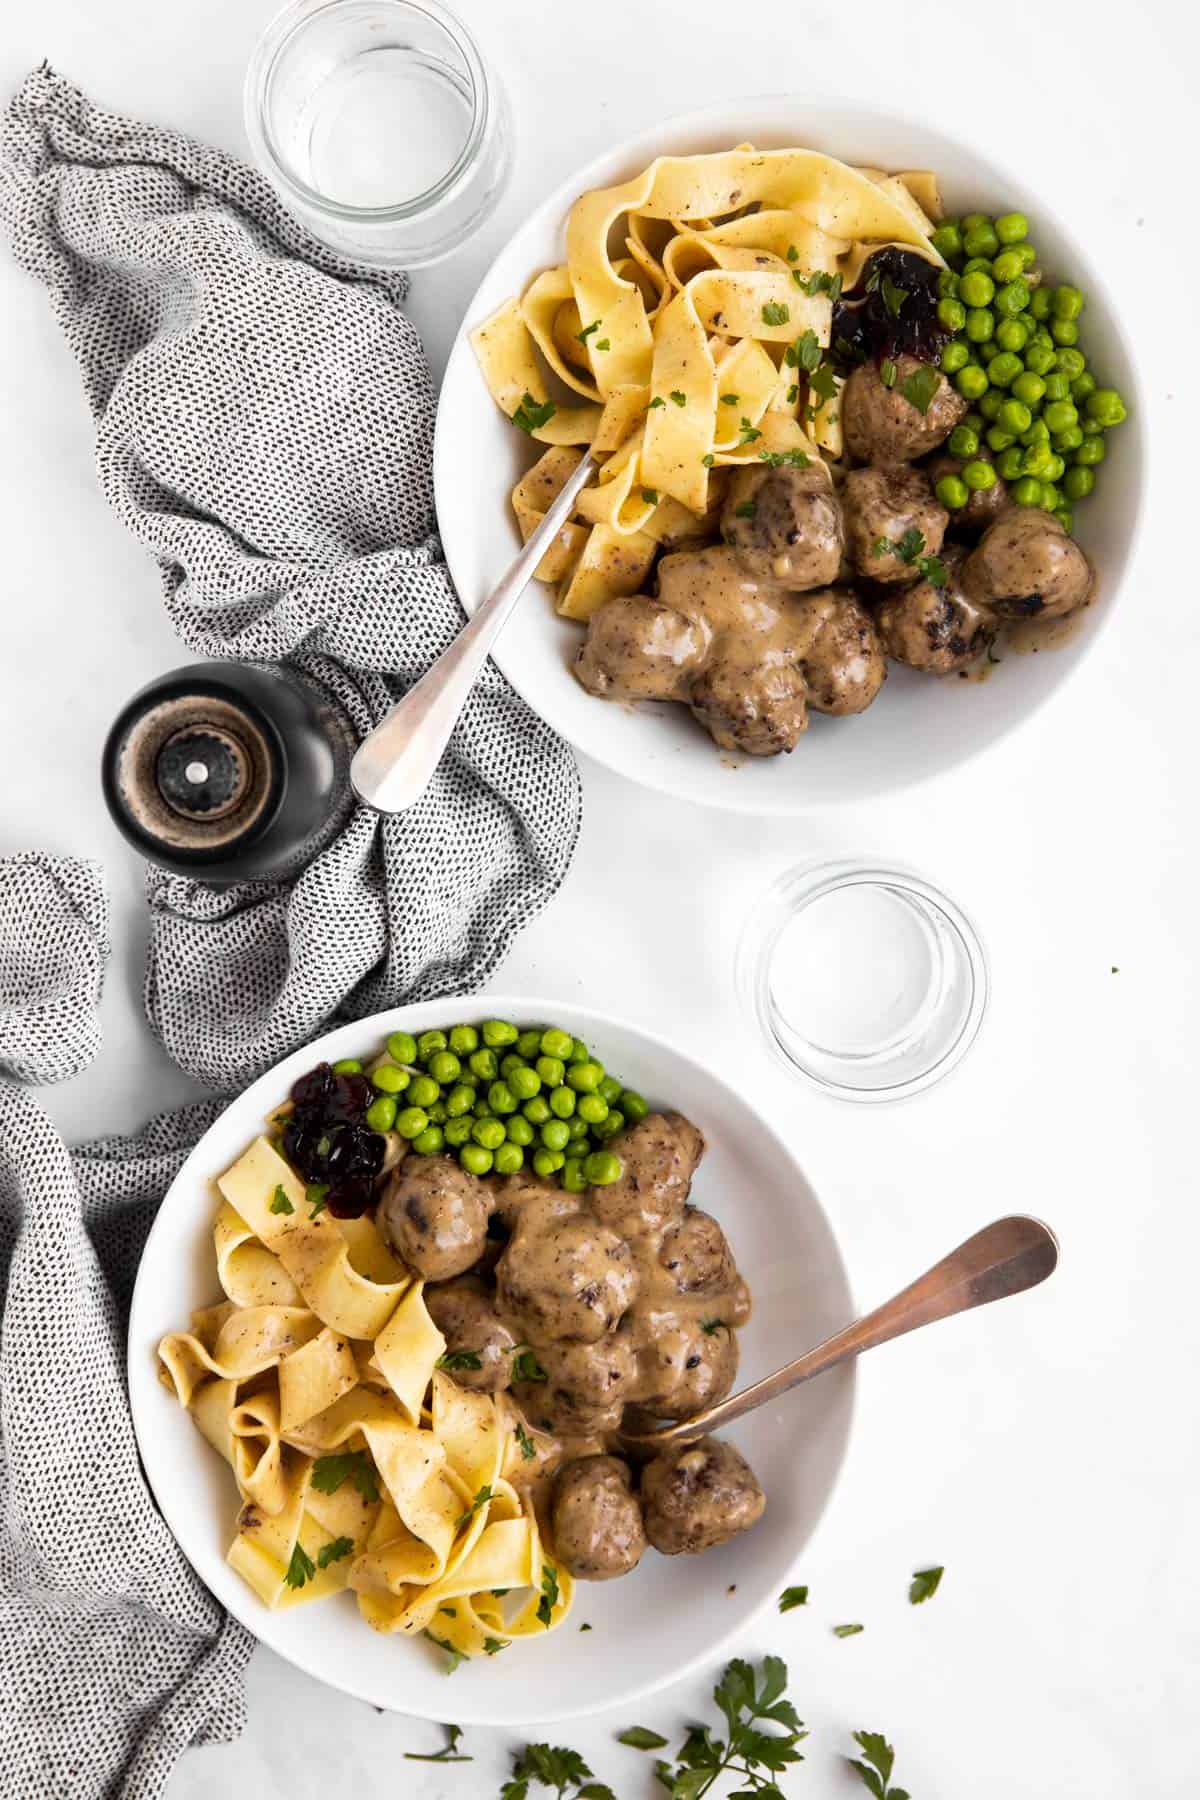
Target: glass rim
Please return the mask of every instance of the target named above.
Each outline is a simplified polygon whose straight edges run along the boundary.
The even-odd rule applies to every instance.
[[[977,928],[959,904],[908,866],[852,859],[797,865],[776,878],[753,906],[742,931],[737,950],[737,983],[774,1058],[817,1090],[837,1099],[876,1104],[906,1099],[938,1083],[958,1066],[977,1037],[988,1005],[990,985],[987,956]],[[931,908],[950,929],[963,950],[970,980],[970,996],[966,1014],[953,1040],[931,1064],[919,1072],[876,1088],[835,1079],[809,1066],[784,1044],[775,1025],[769,990],[770,956],[786,924],[814,902],[842,889],[862,886],[891,888]]]
[[[486,135],[492,96],[483,57],[466,24],[437,0],[313,0],[289,0],[261,33],[248,66],[243,90],[245,127],[253,149],[260,160],[296,198],[317,212],[334,219],[380,225],[418,218],[447,196],[470,167]],[[370,4],[390,11],[422,15],[441,30],[464,58],[472,88],[472,126],[453,164],[428,188],[404,201],[380,206],[361,206],[335,201],[303,181],[284,157],[269,123],[267,101],[280,58],[318,19],[352,4]]]

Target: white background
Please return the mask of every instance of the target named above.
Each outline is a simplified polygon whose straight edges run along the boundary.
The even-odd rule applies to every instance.
[[[757,8],[711,0],[605,0],[604,5],[458,0],[508,80],[520,133],[515,181],[499,214],[463,253],[414,281],[411,307],[437,370],[480,272],[522,214],[577,164],[661,116],[732,95],[815,85],[920,112],[1013,169],[1095,247],[1141,363],[1155,478],[1143,550],[1100,647],[1049,708],[984,761],[917,794],[809,822],[770,823],[670,805],[588,765],[584,835],[563,892],[516,946],[499,978],[506,988],[592,999],[698,1046],[760,1092],[824,1197],[861,1299],[873,1302],[988,1218],[1018,1208],[1045,1215],[1064,1241],[1061,1272],[1037,1294],[891,1347],[865,1363],[849,1463],[830,1515],[795,1570],[813,1591],[809,1609],[759,1621],[743,1652],[782,1652],[812,1741],[786,1792],[826,1800],[860,1790],[838,1761],[855,1726],[884,1730],[898,1747],[897,1778],[919,1800],[1122,1800],[1193,1795],[1200,1738],[1198,1553],[1196,1058],[1197,511],[1192,473],[1197,395],[1193,12],[1171,1],[937,6],[932,0],[778,0]],[[36,846],[103,858],[114,900],[115,954],[104,1003],[105,1051],[90,1073],[46,1098],[72,1138],[130,1126],[189,1091],[145,1031],[139,1001],[143,930],[139,867],[105,820],[95,766],[106,724],[137,685],[186,659],[163,619],[156,574],[98,499],[81,387],[42,293],[0,256],[0,511],[4,545],[0,851]],[[799,857],[859,853],[904,858],[942,884],[974,914],[991,950],[994,1002],[976,1049],[951,1083],[899,1108],[845,1108],[787,1083],[739,1023],[730,978],[735,937],[758,889]],[[43,56],[105,104],[241,149],[241,73],[273,0],[9,0],[0,32],[0,79],[7,92]],[[262,1651],[250,1667],[250,1726],[240,1745],[189,1754],[170,1783],[171,1800],[216,1794],[494,1796],[520,1733],[471,1733],[475,1762],[441,1769],[399,1761],[402,1750],[435,1748],[439,1733],[327,1692]],[[627,1800],[654,1792],[647,1761],[612,1741],[625,1715],[558,1729]],[[703,1703],[702,1684],[664,1692],[633,1711],[671,1733]],[[905,1600],[911,1570],[944,1561],[943,1590],[921,1610]],[[830,1627],[850,1619],[867,1629],[841,1642]]]

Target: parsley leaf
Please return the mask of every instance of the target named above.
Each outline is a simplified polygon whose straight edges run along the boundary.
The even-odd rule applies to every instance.
[[[805,283],[809,296],[815,296],[825,291],[834,302],[841,295],[843,280],[841,273],[830,274],[818,271],[808,276]]]
[[[863,1754],[863,1760],[848,1758],[847,1762],[858,1774],[861,1780],[876,1800],[911,1800],[907,1791],[889,1784],[894,1762],[894,1751],[881,1734],[857,1730],[853,1735]]]
[[[728,393],[721,396],[721,403],[730,406],[737,405],[740,400],[740,396],[735,393]]]
[[[759,459],[769,467],[775,468],[783,466],[802,468],[809,466],[809,459],[805,452],[796,449],[780,452],[764,451],[760,452]]]
[[[787,247],[786,257],[789,263],[795,263],[798,259],[799,253],[797,248],[793,243]]]
[[[756,501],[748,500],[735,507],[734,511],[735,517],[752,519],[756,516],[757,508]],[[705,1326],[701,1328],[707,1331],[709,1327]]]
[[[914,1605],[923,1603],[936,1593],[941,1582],[944,1572],[944,1565],[914,1572],[909,1591],[909,1601]]]
[[[715,1318],[702,1321],[701,1326],[702,1332],[706,1335],[714,1335],[722,1326],[723,1321]]]
[[[513,1382],[545,1382],[548,1378],[547,1373],[538,1361],[533,1351],[526,1346],[519,1346],[514,1350],[511,1374]]]
[[[788,1586],[780,1595],[778,1606],[780,1613],[785,1613],[796,1608],[807,1604],[809,1591],[808,1586]]]
[[[861,1633],[865,1629],[861,1623],[837,1624],[833,1629],[834,1635],[840,1638],[844,1638]]]
[[[811,410],[814,414],[826,402],[835,396],[837,389],[835,372],[831,364],[823,363],[809,375],[810,393],[819,396]]]
[[[557,410],[553,402],[538,403],[529,392],[525,392],[521,402],[512,417],[512,422],[520,429],[530,435],[536,430],[542,427],[553,417]]]
[[[918,528],[910,526],[902,534],[899,540],[895,541],[893,548],[897,557],[906,564],[913,564],[925,549],[925,539],[923,534]]]
[[[674,404],[681,408],[687,406],[687,397],[685,393],[679,390],[672,390],[670,394],[670,398]]]
[[[485,1639],[483,1648],[486,1655],[492,1656],[511,1646],[511,1640],[501,1639],[488,1635]]]
[[[365,1452],[358,1451],[326,1455],[318,1458],[313,1465],[311,1479],[312,1485],[318,1492],[329,1494],[336,1492],[343,1482],[350,1479],[362,1498],[369,1503],[377,1502],[380,1497],[375,1470]]]
[[[925,415],[941,383],[941,378],[936,370],[923,362],[901,383],[900,392],[921,414]]]
[[[888,311],[894,319],[898,319],[904,304],[909,296],[909,290],[904,290],[893,283],[886,274],[882,279],[881,290],[885,305]]]
[[[656,490],[644,486],[641,490],[641,498],[647,504],[653,506],[657,506],[659,502],[659,496]]]
[[[552,1621],[553,1610],[559,1599],[559,1590],[556,1570],[551,1564],[542,1563],[541,1596],[537,1608],[536,1617],[548,1629]]]
[[[810,329],[805,329],[786,350],[784,359],[787,366],[794,368],[799,367],[810,373],[819,366],[822,356],[821,347],[815,333]]]
[[[434,1366],[447,1371],[462,1370],[478,1371],[482,1369],[482,1360],[480,1354],[473,1350],[448,1350],[438,1357]]]
[[[714,454],[708,453],[701,458],[702,464],[707,468],[713,467],[715,462]]]
[[[534,1441],[519,1420],[515,1429],[515,1438],[520,1449],[523,1460],[533,1460],[537,1453]]]
[[[269,1205],[270,1212],[274,1214],[293,1214],[295,1209],[281,1185],[277,1185]]]
[[[316,1569],[312,1560],[298,1542],[294,1546],[285,1576],[285,1580],[290,1589],[299,1589],[315,1576]]]
[[[440,1763],[473,1761],[473,1756],[457,1753],[457,1747],[462,1735],[462,1728],[455,1724],[446,1724],[444,1728],[447,1734],[448,1741],[439,1752],[422,1754],[416,1753],[404,1753],[404,1759]]]
[[[674,1765],[661,1759],[655,1763],[655,1776],[675,1800],[701,1800],[727,1771],[746,1780],[737,1790],[737,1796],[766,1796],[781,1800],[781,1789],[771,1777],[803,1759],[797,1745],[807,1734],[791,1702],[782,1697],[787,1684],[787,1667],[778,1657],[767,1656],[758,1675],[750,1664],[739,1658],[727,1665],[712,1695],[729,1728],[725,1741],[715,1737],[709,1725],[694,1725],[687,1732]],[[770,1730],[768,1726],[783,1727],[783,1734]]]
[[[799,385],[793,384],[788,387],[786,396],[788,404],[793,404],[798,400],[799,394]]]
[[[925,577],[935,588],[942,588],[947,585],[948,575],[944,563],[936,555],[919,558],[918,566]]]
[[[649,401],[649,410],[662,407],[666,404],[661,396],[657,396]]]
[[[320,1548],[317,1559],[319,1566],[322,1570],[352,1554],[354,1550],[354,1540],[345,1536],[339,1536]]]
[[[761,438],[762,432],[751,425],[749,418],[743,415],[740,421],[739,444],[746,444]]]
[[[447,1641],[438,1637],[431,1631],[426,1629],[424,1634],[429,1640],[446,1653],[448,1659],[445,1671],[446,1675],[452,1675],[467,1658],[464,1653],[458,1650]]]
[[[617,1741],[630,1747],[641,1750],[657,1749],[667,1745],[668,1739],[654,1731],[642,1726],[633,1726],[617,1734]]]
[[[490,1485],[484,1484],[476,1492],[468,1508],[461,1514],[456,1522],[455,1530],[459,1531],[469,1525],[479,1510],[492,1499],[492,1489]]]
[[[594,348],[599,351],[609,351],[611,347],[610,341],[607,337],[603,339],[597,339]]]
[[[598,318],[582,329],[579,333],[575,334],[578,341],[582,344],[586,345],[589,336],[593,334],[599,330],[601,322]]]
[[[761,309],[761,315],[763,323],[772,327],[778,326],[789,322],[790,316],[790,309],[786,304],[777,302],[764,303]]]
[[[576,1750],[544,1744],[527,1745],[513,1763],[513,1779],[502,1787],[500,1800],[525,1800],[530,1783],[554,1789],[561,1800],[571,1787],[575,1790],[574,1800],[615,1800],[611,1790],[605,1785],[594,1780],[592,1770]]]
[[[891,358],[882,358],[880,365],[880,379],[884,387],[890,390],[895,387],[898,371],[896,363]]]
[[[306,1186],[305,1200],[310,1206],[310,1219],[314,1219],[326,1208],[326,1197],[329,1191],[330,1184],[316,1183],[311,1183]]]

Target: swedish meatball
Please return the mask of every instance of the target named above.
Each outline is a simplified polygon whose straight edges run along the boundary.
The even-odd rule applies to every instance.
[[[577,1212],[556,1218],[522,1215],[496,1267],[497,1290],[502,1312],[535,1344],[545,1345],[564,1338],[595,1342],[614,1327],[636,1295],[638,1279],[627,1242],[590,1215]]]
[[[798,591],[821,587],[835,580],[841,561],[843,538],[841,513],[826,467],[817,461],[807,467],[752,465],[735,471],[722,516],[722,535],[752,572],[783,587]]]
[[[807,687],[808,704],[816,710],[838,717],[863,712],[875,699],[886,676],[886,662],[871,615],[848,588],[833,588],[799,598],[794,604],[800,617],[796,646]]]
[[[808,683],[793,653],[778,647],[764,648],[757,661],[748,664],[742,654],[724,655],[718,649],[707,669],[692,686],[690,700],[692,712],[721,748],[764,758],[793,750],[808,725]]]
[[[594,1189],[588,1198],[591,1209],[599,1219],[626,1239],[660,1229],[682,1213],[695,1169],[705,1150],[701,1132],[679,1113],[650,1114],[620,1136],[621,1175],[615,1183]]]
[[[969,489],[969,498],[965,506],[954,510],[950,517],[950,529],[974,532],[986,528],[1005,508],[1008,503],[1007,483],[998,474],[990,487]],[[946,476],[960,477],[963,466],[962,460],[948,454],[935,456],[926,466],[929,482],[934,485]],[[994,456],[989,447],[981,443],[972,460],[980,460],[994,466]]]
[[[1087,557],[1054,516],[1038,509],[1011,506],[989,527],[963,567],[963,591],[1004,618],[1055,617],[1066,615],[1084,604],[1090,593],[1093,576]]]
[[[842,485],[841,495],[849,559],[855,573],[882,583],[909,584],[920,577],[916,556],[936,553],[942,544],[950,514],[937,501],[925,473],[905,465],[885,468],[860,468],[849,471]],[[904,544],[908,533],[919,533],[920,543],[911,557],[899,555],[896,546]]]
[[[612,598],[590,616],[587,636],[575,663],[575,674],[583,687],[597,696],[619,701],[676,700],[685,698],[690,681],[703,665],[711,640],[711,632],[702,618],[687,618],[662,600],[642,595]]]
[[[645,1536],[662,1554],[697,1553],[725,1542],[757,1522],[765,1509],[765,1496],[747,1462],[731,1444],[707,1437],[698,1442],[673,1445],[658,1454],[641,1473],[641,1493]]]
[[[509,1387],[515,1337],[496,1312],[489,1286],[476,1276],[464,1276],[444,1284],[430,1284],[423,1295],[428,1312],[446,1339],[448,1353],[474,1355],[480,1362],[478,1369],[456,1362],[451,1372],[458,1385],[480,1392],[497,1392]]]
[[[991,641],[997,625],[993,613],[968,599],[961,584],[962,553],[944,555],[942,560],[947,579],[943,587],[926,578],[885,601],[877,609],[876,622],[883,647],[895,660],[936,675],[952,674],[973,662]]]
[[[557,1557],[574,1577],[586,1580],[607,1580],[630,1572],[640,1560],[646,1545],[640,1506],[633,1490],[629,1466],[614,1456],[599,1455],[576,1459],[561,1469],[555,1480],[551,1513],[551,1533]]]
[[[732,1392],[740,1358],[736,1334],[718,1321],[681,1316],[669,1329],[656,1330],[643,1349],[638,1405],[646,1415],[679,1421],[692,1417]]]
[[[677,1293],[696,1296],[721,1292],[732,1288],[737,1277],[733,1256],[721,1226],[715,1218],[699,1208],[688,1206],[680,1222],[664,1234],[658,1260]]]
[[[855,369],[842,390],[840,404],[845,443],[857,461],[884,464],[909,462],[937,448],[968,411],[966,402],[935,369],[938,384],[924,412],[904,394],[905,382],[925,365],[908,354],[895,357],[896,381],[890,388],[883,384],[877,364],[872,361]]]
[[[516,1396],[526,1414],[558,1433],[576,1436],[614,1430],[620,1425],[623,1407],[638,1374],[636,1350],[628,1333],[617,1329],[590,1343],[567,1340],[541,1344],[535,1354],[547,1377],[544,1382],[518,1384]]]
[[[483,1182],[447,1158],[409,1156],[389,1178],[377,1210],[376,1223],[386,1244],[410,1267],[431,1282],[444,1281],[465,1272],[479,1259],[485,1244],[491,1194]]]

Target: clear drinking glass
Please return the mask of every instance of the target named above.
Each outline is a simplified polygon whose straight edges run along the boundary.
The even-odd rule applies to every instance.
[[[505,186],[511,163],[510,121],[504,92],[463,23],[436,0],[294,0],[270,24],[256,48],[245,82],[245,125],[256,159],[291,211],[322,241],[352,258],[384,266],[411,267],[432,262],[452,251],[491,211]]]
[[[959,1063],[975,1038],[987,1006],[988,978],[984,950],[972,923],[955,903],[908,869],[844,862],[791,869],[769,889],[748,919],[738,952],[738,985],[743,998],[778,1058],[827,1093],[853,1101],[884,1101],[908,1096],[934,1084]]]

